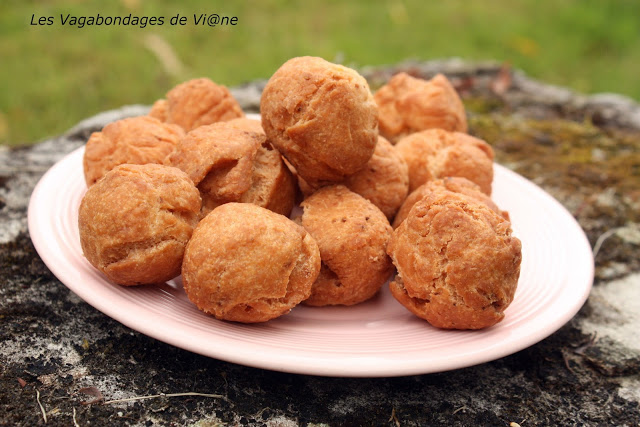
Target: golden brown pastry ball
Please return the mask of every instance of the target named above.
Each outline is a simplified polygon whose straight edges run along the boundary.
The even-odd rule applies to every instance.
[[[412,77],[405,73],[399,73],[392,77],[389,82],[375,93],[374,97],[379,109],[379,130],[382,135],[393,142],[411,133],[433,128],[439,128],[451,131],[467,132],[467,123],[465,109],[459,95],[444,75],[438,74],[429,81]]]
[[[375,295],[393,272],[393,266],[385,251],[392,230],[385,215],[369,201],[340,185],[323,187],[301,203],[303,213],[301,219],[302,226],[316,239],[319,247],[322,263],[320,274],[313,286],[310,298],[303,303],[314,306],[335,305],[353,305],[364,301]]]
[[[210,125],[202,126],[191,131],[181,140],[176,149],[166,160],[167,164],[177,167],[186,172],[200,190],[203,203],[203,215],[220,205],[229,202],[239,202],[252,203],[288,216],[294,204],[296,187],[293,177],[283,162],[279,153],[266,140],[265,135],[241,129],[225,122],[220,122]]]
[[[397,153],[392,145],[384,137],[379,137],[374,153],[365,168],[346,178],[342,183],[352,191],[362,196],[371,202],[382,211],[389,220],[393,218],[407,196],[409,187],[408,167],[403,158]]]
[[[387,249],[399,273],[390,285],[392,295],[414,314],[439,328],[454,329],[478,329],[491,326],[503,320],[505,310],[513,300],[520,272],[521,246],[520,240],[511,235],[510,223],[480,202],[466,195],[447,191],[431,193],[415,204],[407,218],[394,232]]]
[[[430,193],[440,191],[450,191],[467,195],[485,204],[492,210],[508,221],[510,219],[507,211],[503,211],[495,204],[491,198],[481,191],[479,186],[465,178],[461,177],[447,177],[445,178],[428,182],[419,187],[408,196],[397,213],[392,225],[394,229],[396,228],[405,220],[411,209],[416,203]]]
[[[109,280],[122,285],[148,284],[165,282],[179,275],[185,247],[197,222],[201,203],[198,191],[185,173],[176,168],[155,164],[125,165],[115,167],[87,191],[81,202],[78,221],[81,246],[85,256],[92,265],[106,275]]]
[[[106,125],[101,132],[93,132],[86,145],[83,160],[84,175],[88,188],[105,175],[108,171],[121,164],[142,164],[151,163],[162,164],[165,157],[172,152],[180,139],[185,135],[180,127],[164,123],[154,118],[145,116],[119,120]]]
[[[220,319],[248,323],[267,321],[287,313],[295,306],[310,295],[311,287],[317,276],[320,268],[320,257],[317,245],[312,237],[300,226],[283,216],[251,204],[229,203],[215,209],[200,222],[187,246],[182,271],[183,284],[188,297],[199,309]]]
[[[277,70],[265,86],[261,99],[262,125],[270,141],[296,169],[297,173],[315,188],[339,181],[363,168],[373,153],[377,139],[377,108],[365,79],[352,69],[331,63],[316,57],[298,57],[288,61]]]
[[[464,177],[477,184],[485,194],[490,195],[493,176],[493,149],[485,141],[460,132],[450,132],[440,129],[432,129],[411,134],[401,139],[394,147],[407,163],[409,171],[409,191],[412,192],[424,183],[436,179],[454,176]]]
[[[159,100],[153,105],[149,115],[169,123],[177,124],[187,132],[200,126],[212,124],[217,122],[230,120],[239,117],[244,117],[244,113],[236,100],[225,86],[219,85],[206,78],[198,78],[181,83],[170,90],[166,96],[166,100]]]

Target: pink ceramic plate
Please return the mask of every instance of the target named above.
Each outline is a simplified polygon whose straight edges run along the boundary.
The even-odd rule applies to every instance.
[[[285,372],[330,376],[375,377],[430,373],[461,368],[497,359],[525,348],[549,336],[573,317],[587,298],[593,280],[593,260],[590,246],[583,232],[572,216],[553,198],[529,181],[499,165],[495,166],[494,199],[501,208],[510,211],[515,236],[522,240],[523,259],[518,290],[503,322],[491,328],[480,331],[446,331],[436,329],[411,314],[392,298],[386,287],[377,298],[357,306],[316,308],[300,306],[287,315],[264,324],[246,325],[219,321],[197,310],[186,297],[179,278],[161,286],[123,287],[109,283],[82,256],[77,225],[78,208],[85,189],[82,167],[83,146],[58,162],[42,177],[31,197],[28,214],[30,235],[38,252],[48,267],[66,286],[91,305],[125,325],[147,335],[181,348],[215,358],[250,366]]]

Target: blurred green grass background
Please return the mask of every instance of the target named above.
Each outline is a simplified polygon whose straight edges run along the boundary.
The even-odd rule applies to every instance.
[[[0,5],[0,144],[16,145],[33,143],[64,131],[82,119],[102,111],[128,104],[150,104],[174,85],[190,78],[205,76],[228,86],[268,77],[285,61],[293,56],[313,55],[354,67],[397,63],[406,59],[424,60],[455,57],[471,60],[505,61],[533,77],[585,93],[615,92],[640,100],[640,0],[495,0],[490,2],[477,0],[426,1],[422,0],[289,1],[285,0],[241,1],[198,0],[187,2],[131,0],[109,1],[33,1],[3,0]],[[80,28],[61,24],[59,15],[94,16],[164,16],[163,26],[97,26]],[[238,18],[236,26],[196,26],[193,21],[194,14],[211,13]],[[54,25],[31,26],[32,14],[34,18],[54,16]],[[170,26],[169,19],[177,14],[188,17],[186,26]]]

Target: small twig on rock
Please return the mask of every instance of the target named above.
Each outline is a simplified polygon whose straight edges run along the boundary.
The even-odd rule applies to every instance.
[[[73,411],[73,423],[74,427],[79,427],[81,426],[77,423],[76,416],[76,409],[74,406]]]
[[[469,409],[466,406],[462,406],[453,411],[452,415],[454,415],[459,412],[464,410]]]
[[[598,237],[593,249],[593,255],[594,259],[595,259],[602,245],[606,239],[607,239],[617,232],[621,227],[610,229],[609,229]]]
[[[226,400],[226,396],[215,394],[209,394],[193,392],[186,392],[184,393],[175,393],[165,394],[163,393],[154,395],[140,396],[130,398],[118,399],[102,402],[105,404],[109,404],[126,402],[133,401],[143,400],[162,397],[175,397],[192,396],[196,396],[216,398],[220,398]]]
[[[388,422],[392,422],[393,421],[397,427],[400,427],[401,424],[400,423],[399,419],[398,419],[396,414],[395,407],[392,407],[392,411],[390,419],[389,418]]]
[[[40,401],[40,394],[38,390],[36,390],[36,399],[39,407],[45,424],[47,423],[47,415],[45,410],[43,406]]]
[[[574,370],[571,368],[569,359],[568,358],[567,353],[563,350],[561,350],[562,357],[566,368],[573,374],[575,375],[576,374]]]
[[[574,353],[581,355],[583,355],[585,351],[586,350],[594,344],[597,336],[597,333],[594,332],[586,342],[584,342],[580,345],[574,350]]]

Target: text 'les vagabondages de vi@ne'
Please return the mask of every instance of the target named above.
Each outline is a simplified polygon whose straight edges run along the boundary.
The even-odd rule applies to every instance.
[[[39,16],[33,13],[31,17],[30,25],[35,26],[46,26],[59,25],[80,28],[100,26],[111,26],[134,27],[145,28],[149,26],[161,26],[165,25],[176,26],[182,26],[191,25],[212,27],[221,26],[234,26],[238,24],[238,17],[221,15],[216,13],[200,13],[189,15],[185,15],[177,14],[169,17],[161,16],[138,16],[131,14],[122,16],[116,15],[103,15],[99,14],[83,16],[68,14],[61,14],[58,16]]]

